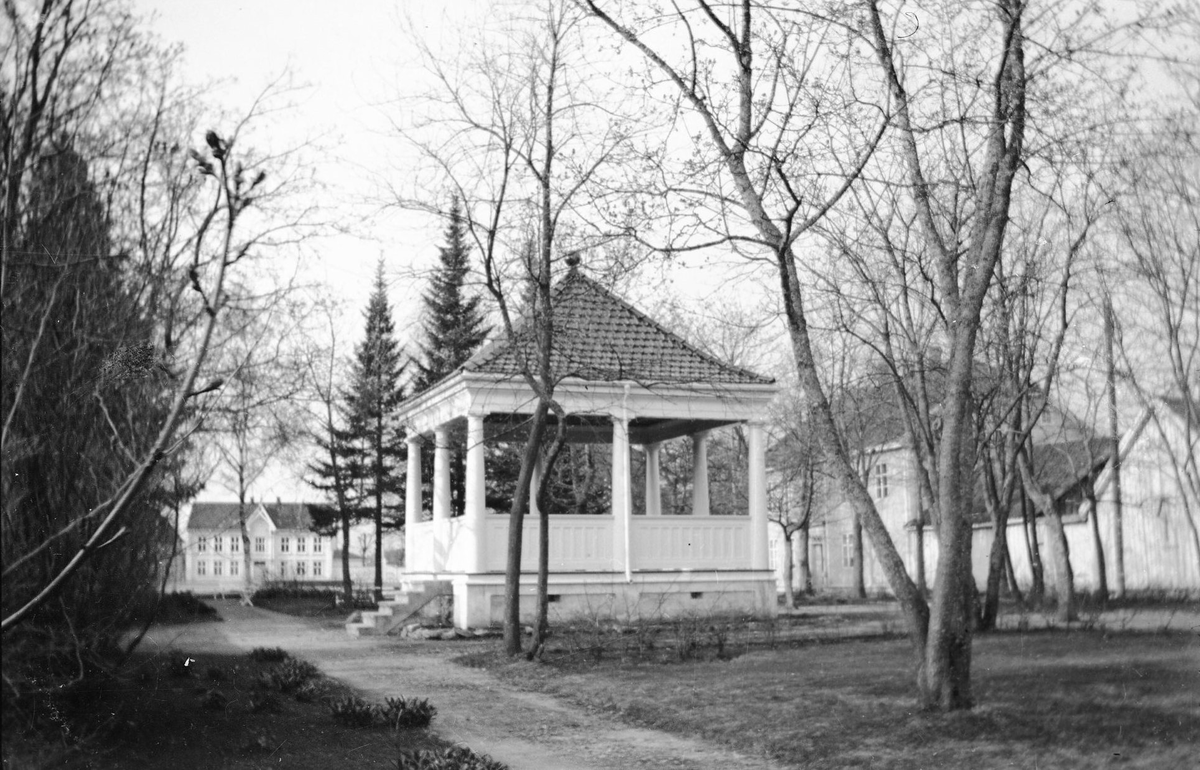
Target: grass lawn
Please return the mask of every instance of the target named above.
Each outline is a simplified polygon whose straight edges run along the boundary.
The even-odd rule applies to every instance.
[[[545,664],[507,663],[494,656],[476,657],[468,663],[486,666],[511,683],[546,692],[617,715],[633,723],[707,738],[753,754],[765,754],[792,766],[808,768],[1091,768],[1111,766],[1142,768],[1196,768],[1200,762],[1200,638],[1194,631],[1152,634],[1085,631],[994,634],[977,638],[974,648],[974,689],[978,706],[972,711],[947,715],[921,713],[915,709],[909,647],[906,640],[846,641],[747,651],[731,660],[713,659],[663,664],[661,655],[594,660],[571,650],[569,643],[547,653]]]
[[[280,664],[255,662],[243,654],[140,658],[117,678],[108,678],[69,695],[44,700],[36,706],[43,741],[31,735],[18,736],[20,727],[5,725],[4,768],[38,767],[100,770],[210,768],[292,768],[314,770],[337,767],[396,768],[399,750],[441,749],[445,743],[421,729],[392,730],[385,727],[348,728],[332,719],[327,701],[354,694],[332,680],[320,678],[299,694],[287,694],[261,680]]]

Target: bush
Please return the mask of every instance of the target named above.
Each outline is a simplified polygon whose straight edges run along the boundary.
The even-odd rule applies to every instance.
[[[356,728],[368,727],[375,723],[376,714],[379,710],[378,706],[373,705],[358,697],[347,697],[331,701],[330,706],[331,714],[334,719],[349,727]]]
[[[403,751],[399,756],[397,770],[508,770],[507,766],[485,755],[479,755],[465,747],[458,746],[437,750]]]
[[[275,663],[284,661],[290,657],[288,652],[278,647],[272,648],[256,647],[250,651],[249,656],[251,660],[262,663]]]
[[[156,622],[166,624],[193,622],[200,620],[219,620],[219,615],[215,609],[189,592],[164,593],[151,615]],[[136,619],[140,621],[144,621],[152,618],[143,616]]]
[[[425,699],[408,698],[386,698],[386,707],[382,711],[382,717],[387,724],[395,729],[418,728],[423,728],[428,726],[437,712],[436,708]]]
[[[291,693],[300,689],[311,680],[321,676],[318,668],[309,662],[295,659],[290,657],[269,673],[270,680],[273,687],[284,693]]]
[[[290,582],[278,581],[267,584],[255,591],[251,598],[252,603],[268,605],[275,600],[301,599],[308,600],[323,600],[331,606],[343,606],[343,593],[340,588],[327,585],[313,585],[294,581]],[[355,589],[352,605],[345,609],[377,609],[372,589]]]

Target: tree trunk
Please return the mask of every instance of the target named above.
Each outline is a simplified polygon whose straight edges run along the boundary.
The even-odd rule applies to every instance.
[[[1115,596],[1120,597],[1125,593],[1125,579],[1123,533],[1123,508],[1121,474],[1120,439],[1117,402],[1114,345],[1114,333],[1115,317],[1110,294],[1105,293],[1104,331],[1106,347],[1105,358],[1109,437],[1113,447],[1112,467],[1113,532]]]
[[[1006,546],[1005,551],[1005,572],[1009,591],[1016,602],[1023,603],[1024,599],[1018,583],[1013,564],[1011,551]]]
[[[1098,506],[1094,493],[1088,493],[1088,499],[1089,507],[1088,514],[1095,553],[1097,569],[1097,598],[1103,603],[1107,603],[1109,592],[1107,578],[1106,561],[1098,519]]]
[[[784,597],[785,607],[791,610],[795,605],[795,597],[793,583],[793,544],[793,534],[784,529],[784,547],[781,562],[784,590]]]
[[[998,615],[1000,591],[1008,560],[1007,537],[1008,510],[1006,506],[999,505],[994,509],[992,523],[994,536],[989,553],[988,573],[983,605],[978,617],[978,627],[980,631],[990,631],[995,629]]]
[[[381,488],[382,480],[377,476],[376,485],[376,497],[374,515],[374,542],[375,546],[374,565],[374,598],[376,602],[383,601],[383,578],[382,561],[383,557],[382,540],[382,493]]]
[[[798,554],[799,585],[803,594],[810,595],[814,593],[809,553],[810,547],[810,526],[806,524],[797,531],[798,539],[798,544],[797,548]]]
[[[540,398],[532,418],[527,441],[522,453],[522,460],[517,482],[514,490],[510,516],[505,585],[505,600],[503,637],[505,653],[511,657],[522,652],[522,629],[520,621],[520,589],[523,523],[528,507],[532,477],[547,421],[548,404]]]
[[[1057,605],[1056,616],[1061,622],[1068,622],[1076,619],[1074,596],[1073,574],[1070,565],[1069,550],[1061,515],[1051,495],[1041,490],[1035,482],[1027,453],[1022,453],[1018,459],[1024,489],[1046,524],[1051,558],[1055,574],[1055,593]]]
[[[925,550],[925,525],[922,513],[915,526],[916,540],[915,569],[916,575],[916,584],[919,591],[923,594],[927,594],[928,590],[926,573]]]
[[[1060,516],[1056,510],[1044,514],[1043,519],[1047,522],[1048,538],[1055,574],[1056,618],[1064,623],[1077,619],[1074,598],[1073,574],[1070,563],[1069,550],[1064,527]]]
[[[1021,504],[1023,525],[1028,559],[1031,571],[1031,584],[1029,598],[1032,603],[1039,604],[1045,597],[1044,567],[1041,557],[1040,546],[1036,529],[1036,521],[1031,515],[1028,497],[1022,489],[1021,496]]]
[[[350,518],[348,512],[344,506],[341,513],[342,545],[342,575],[344,599],[347,607],[352,607],[354,598],[350,564]]]
[[[866,597],[865,582],[864,577],[865,573],[863,535],[862,523],[857,511],[853,518],[852,528],[853,542],[853,591],[855,596],[860,599]]]

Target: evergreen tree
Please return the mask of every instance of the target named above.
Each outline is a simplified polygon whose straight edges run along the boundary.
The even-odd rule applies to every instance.
[[[423,297],[425,309],[424,340],[420,346],[423,360],[417,361],[418,373],[414,384],[417,391],[423,391],[450,374],[473,354],[490,333],[479,308],[481,296],[466,294],[465,283],[468,272],[468,248],[465,238],[465,228],[460,201],[454,198],[445,235],[446,246],[440,247],[440,266],[432,277],[429,291]]]
[[[5,513],[2,558],[4,569],[3,611],[6,618],[58,575],[93,533],[99,519],[89,513],[113,499],[152,442],[171,404],[168,374],[152,344],[153,320],[126,286],[130,273],[125,259],[115,251],[107,208],[91,177],[88,161],[68,142],[41,157],[32,175],[13,254],[5,253],[0,299],[4,316],[0,400],[5,419],[0,484]],[[72,653],[84,660],[110,649],[137,614],[154,603],[173,538],[159,512],[198,490],[195,484],[166,485],[163,480],[179,469],[179,457],[166,458],[121,520],[121,532],[90,555],[50,601],[30,615],[27,626],[49,658]],[[71,648],[47,644],[46,639],[66,639]]]
[[[419,346],[423,360],[416,361],[418,372],[413,385],[418,392],[431,387],[463,364],[485,340],[489,332],[479,308],[481,296],[467,294],[465,283],[468,273],[468,251],[461,202],[456,197],[452,202],[449,219],[444,236],[446,245],[440,247],[440,265],[432,277],[429,289],[423,296],[424,310],[424,340]],[[465,509],[465,459],[461,451],[452,452],[450,465],[451,487],[451,508],[454,515],[460,515]],[[426,452],[422,458],[422,476],[427,479],[433,479],[433,452]],[[431,505],[432,488],[424,493],[427,505]]]
[[[310,506],[313,531],[325,536],[341,535],[343,597],[349,607],[353,600],[353,586],[350,571],[350,526],[368,515],[367,501],[364,496],[363,452],[357,451],[355,433],[348,428],[339,427],[338,420],[349,423],[333,400],[339,398],[334,391],[321,395],[328,398],[325,419],[313,439],[319,450],[318,459],[307,467],[310,473],[308,484],[326,495],[333,503]]]
[[[401,383],[406,366],[397,342],[383,275],[382,259],[378,265],[374,288],[366,312],[366,334],[362,343],[356,347],[348,399],[350,415],[350,435],[344,445],[350,452],[350,467],[356,468],[362,483],[364,502],[370,505],[375,528],[375,567],[374,586],[377,599],[382,598],[383,532],[385,527],[395,528],[403,525],[402,510],[405,486],[403,470],[407,453],[404,433],[396,418],[397,407],[405,397]]]

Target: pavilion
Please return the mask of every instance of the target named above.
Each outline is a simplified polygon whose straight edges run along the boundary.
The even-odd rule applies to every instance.
[[[576,261],[553,289],[555,398],[567,413],[567,441],[612,444],[611,511],[608,515],[551,514],[549,591],[552,617],[663,617],[686,612],[743,612],[766,615],[775,613],[776,584],[768,563],[764,422],[776,388],[774,380],[722,362],[684,341],[583,274]],[[483,347],[453,374],[401,405],[401,419],[408,432],[405,589],[419,595],[433,585],[453,595],[453,618],[457,628],[492,626],[502,620],[509,514],[485,508],[486,443],[525,439],[521,423],[531,415],[536,399],[522,375],[519,356],[531,329],[518,324],[513,339],[503,336]],[[706,442],[709,430],[744,423],[748,447],[747,511],[710,511]],[[693,454],[692,515],[662,515],[659,456],[662,442],[690,436]],[[533,616],[539,519],[531,514],[523,522],[521,613]],[[452,516],[450,481],[451,453],[465,452],[464,514]],[[631,452],[637,446],[645,452],[645,514],[634,515]],[[431,518],[423,521],[421,452],[434,451]],[[377,633],[395,628],[399,620],[380,624]]]

